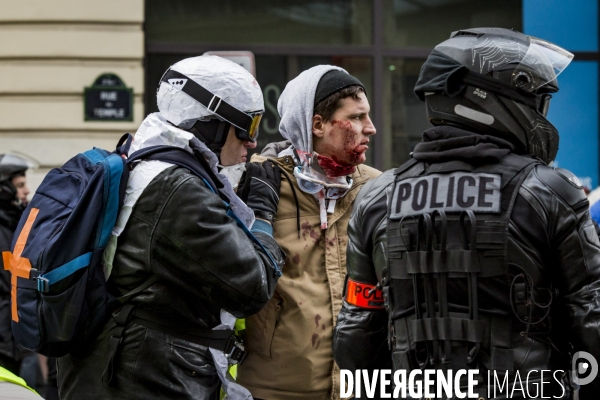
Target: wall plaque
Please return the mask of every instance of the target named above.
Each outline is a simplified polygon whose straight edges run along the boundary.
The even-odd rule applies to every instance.
[[[84,121],[133,121],[133,89],[126,87],[121,79],[116,74],[107,73],[99,76],[91,87],[86,87],[84,91]]]

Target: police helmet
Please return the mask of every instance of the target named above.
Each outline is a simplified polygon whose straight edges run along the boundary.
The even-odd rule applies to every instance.
[[[17,191],[11,179],[24,173],[29,167],[29,165],[25,159],[13,154],[2,154],[0,157],[0,202],[18,202]]]
[[[217,56],[203,55],[182,60],[171,66],[162,77],[157,92],[157,101],[159,110],[163,117],[173,125],[192,133],[218,155],[226,140],[230,126],[234,126],[236,135],[241,140],[256,141],[258,134],[258,126],[264,111],[263,95],[259,85],[253,75],[239,65],[231,61]]]
[[[552,93],[558,91],[557,77],[571,62],[573,54],[549,42],[511,30],[499,28],[475,28],[453,32],[449,39],[436,46],[422,67],[415,91],[418,97],[426,102],[428,118],[435,125],[456,125],[461,127],[472,128],[478,132],[503,138],[514,144],[520,152],[535,155],[547,163],[553,161],[558,150],[559,135],[556,129],[546,118]]]

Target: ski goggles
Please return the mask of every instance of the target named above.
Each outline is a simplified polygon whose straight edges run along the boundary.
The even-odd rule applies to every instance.
[[[241,111],[210,91],[183,74],[169,68],[165,73],[161,79],[161,81],[177,87],[180,90],[188,95],[201,104],[212,114],[218,118],[231,124],[236,128],[236,137],[243,141],[257,141],[259,125],[264,111],[252,112],[248,113]]]
[[[252,117],[252,121],[248,130],[244,130],[235,126],[235,132],[236,136],[239,140],[246,141],[250,141],[254,142],[257,140],[259,133],[259,125],[263,115],[262,111],[258,112],[246,114]]]
[[[297,179],[298,184],[301,190],[310,194],[316,194],[325,188],[325,197],[328,199],[338,199],[344,197],[352,187],[353,181],[350,177],[346,177],[347,182],[346,184],[326,183],[321,180],[310,176],[302,172],[300,165],[294,169],[294,175]]]

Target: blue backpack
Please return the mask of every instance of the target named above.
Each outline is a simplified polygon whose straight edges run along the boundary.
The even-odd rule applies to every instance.
[[[88,339],[95,336],[116,308],[124,301],[154,283],[154,276],[118,300],[108,293],[102,265],[103,254],[122,205],[129,174],[129,164],[140,159],[165,161],[185,167],[201,178],[216,193],[214,176],[207,172],[208,166],[202,157],[195,157],[182,149],[169,146],[155,146],[141,150],[125,158],[131,142],[131,135],[124,135],[114,152],[95,148],[75,156],[61,167],[51,170],[44,179],[22,216],[13,238],[12,252],[3,252],[4,268],[11,271],[12,334],[23,347],[48,356],[63,356]]]

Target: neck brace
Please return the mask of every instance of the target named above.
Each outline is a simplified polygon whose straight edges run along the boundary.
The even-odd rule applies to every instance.
[[[333,187],[343,189],[349,189],[351,186],[351,179],[348,181],[348,176],[355,172],[356,167],[352,166],[343,166],[336,164],[337,173],[327,173],[322,166],[327,162],[335,163],[331,158],[319,155],[316,151],[309,153],[294,148],[294,154],[296,161],[295,175],[300,179],[304,179],[313,183],[322,185],[327,188]]]
[[[293,153],[296,161],[297,166],[294,170],[294,174],[298,182],[299,188],[303,191],[314,195],[319,204],[320,212],[320,226],[322,230],[326,230],[328,226],[327,214],[333,214],[335,210],[335,205],[337,200],[345,196],[352,187],[353,181],[349,176],[355,171],[356,167],[348,168],[348,175],[334,176],[328,176],[320,165],[319,160],[320,155],[315,152],[310,153],[295,149]]]

